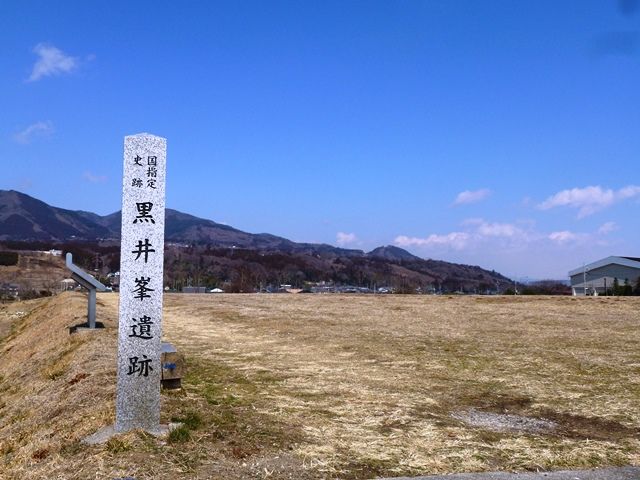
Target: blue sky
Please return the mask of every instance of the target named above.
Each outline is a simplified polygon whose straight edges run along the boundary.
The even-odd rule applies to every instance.
[[[167,203],[170,207],[252,232],[269,232],[298,241],[321,242],[368,250],[384,244],[396,244],[420,256],[479,265],[517,278],[564,278],[568,270],[610,254],[640,256],[640,227],[635,213],[640,205],[640,5],[635,0],[517,1],[410,1],[51,2],[5,1],[0,4],[0,135],[1,189],[17,189],[59,207],[109,213],[120,209],[123,136],[146,131],[168,138]]]

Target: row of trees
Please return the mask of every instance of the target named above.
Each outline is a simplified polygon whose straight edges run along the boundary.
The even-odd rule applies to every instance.
[[[621,286],[617,278],[614,279],[612,287],[606,289],[605,295],[622,296],[640,296],[640,276],[636,280],[634,287],[631,285],[628,279],[625,279],[623,284]]]
[[[499,293],[515,293],[510,287],[511,281],[494,272],[488,272],[478,267],[466,265],[456,265],[433,260],[409,259],[390,260],[385,258],[353,255],[340,255],[330,252],[266,252],[250,249],[191,245],[181,246],[168,244],[165,250],[165,284],[176,290],[188,285],[196,286],[219,287],[231,292],[250,292],[270,286],[290,285],[295,288],[306,288],[320,282],[369,288],[386,287],[398,293],[474,293],[478,294]],[[120,260],[120,245],[102,245],[85,242],[69,242],[56,245],[61,251],[73,253],[75,263],[90,272],[108,286],[111,281],[106,274],[118,271]],[[568,294],[571,290],[556,282],[542,282],[526,286],[517,293],[530,294]],[[35,242],[9,242],[3,247],[16,250],[47,249],[52,245]],[[15,261],[18,254],[12,251],[4,260],[8,263]],[[616,289],[617,294],[624,294],[625,290]]]

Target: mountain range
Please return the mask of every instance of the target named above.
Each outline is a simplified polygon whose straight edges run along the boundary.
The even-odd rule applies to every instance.
[[[396,246],[381,246],[367,253],[361,250],[340,248],[325,244],[300,243],[267,233],[252,234],[209,220],[200,218],[171,209],[166,209],[165,236],[169,258],[165,261],[169,278],[201,276],[210,279],[222,279],[226,281],[237,277],[240,270],[252,274],[242,277],[253,278],[255,282],[272,281],[282,282],[325,281],[359,284],[385,283],[398,285],[444,287],[451,291],[461,289],[476,290],[505,289],[512,283],[509,279],[493,271],[488,271],[479,267],[420,258]],[[119,211],[103,217],[88,211],[60,209],[18,191],[0,190],[0,242],[48,242],[52,245],[71,242],[84,245],[84,251],[92,244],[98,250],[106,245],[118,245],[120,236],[121,216]],[[117,259],[111,258],[109,263],[113,264]]]
[[[48,241],[55,242],[78,241],[119,242],[122,216],[120,211],[104,216],[81,210],[70,210],[54,207],[21,192],[0,190],[0,240],[23,241]],[[294,242],[282,237],[266,233],[253,234],[242,231],[229,226],[167,208],[165,212],[165,241],[170,242],[204,244],[211,244],[221,247],[232,247],[262,250],[295,251],[330,251],[342,255],[360,255],[362,251],[339,248],[324,244],[311,244]]]

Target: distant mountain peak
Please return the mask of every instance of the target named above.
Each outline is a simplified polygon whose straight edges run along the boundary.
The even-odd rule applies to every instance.
[[[393,261],[412,260],[422,260],[422,259],[401,248],[391,245],[387,245],[376,248],[366,254],[369,257],[381,258],[387,260]]]
[[[0,190],[0,240],[63,240],[71,238],[83,238],[92,239],[109,237],[110,233],[108,229],[95,221],[99,216],[92,217],[89,212],[79,212],[53,207],[42,201],[20,192],[13,190]]]
[[[81,210],[75,211],[54,207],[21,192],[0,190],[0,240],[29,241],[43,241],[62,242],[70,240],[101,241],[118,241],[120,237],[121,223],[121,211],[104,216]],[[298,249],[299,245],[284,238],[268,234],[252,234],[219,223],[167,208],[165,212],[165,238],[170,241],[194,244],[208,244],[218,246],[234,246],[239,248],[260,249],[281,249],[287,251]]]

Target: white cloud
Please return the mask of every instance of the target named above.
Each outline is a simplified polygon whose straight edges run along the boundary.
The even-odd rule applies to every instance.
[[[640,186],[630,185],[616,191],[611,189],[604,189],[599,186],[590,186],[583,188],[575,188],[561,191],[550,197],[538,205],[539,209],[546,210],[557,207],[566,206],[579,209],[578,214],[578,218],[583,218],[611,206],[616,203],[633,197],[640,196]]]
[[[507,275],[521,276],[525,273],[540,278],[564,278],[567,271],[586,259],[610,255],[612,250],[623,251],[621,240],[606,234],[618,228],[614,222],[607,222],[589,231],[575,231],[569,228],[558,228],[554,230],[541,229],[533,221],[521,220],[510,223],[491,222],[480,218],[471,218],[462,222],[460,228],[455,231],[429,234],[423,237],[397,236],[394,241],[395,245],[406,248],[416,254],[424,257],[439,258],[466,264],[475,264],[496,269]]]
[[[48,121],[39,121],[14,134],[13,137],[15,141],[21,144],[27,144],[36,138],[47,138],[51,136],[54,130],[52,122]]]
[[[537,243],[550,242],[557,245],[580,244],[590,241],[597,241],[596,234],[578,233],[567,230],[555,231],[547,234],[531,230],[526,230],[512,224],[502,223],[490,223],[484,222],[476,225],[474,229],[465,232],[461,231],[441,235],[432,234],[425,238],[401,236],[395,237],[394,244],[403,247],[417,247],[435,250],[446,250],[464,251],[482,250],[488,248],[494,251],[502,251],[509,250],[514,251],[521,250]],[[602,226],[597,233],[603,234]],[[605,230],[612,227],[606,226]]]
[[[481,190],[471,191],[467,190],[459,193],[453,203],[453,206],[476,203],[481,201],[488,197],[492,192],[488,189],[479,189]]]
[[[467,232],[452,232],[445,235],[440,235],[432,234],[425,238],[411,237],[401,235],[396,237],[394,241],[395,244],[401,247],[409,247],[414,246],[423,247],[442,246],[449,247],[455,250],[461,250],[466,247],[471,237]]]
[[[563,244],[568,242],[577,240],[579,237],[579,235],[567,230],[561,231],[553,232],[548,235],[548,239],[554,242],[559,244]]]
[[[336,235],[336,241],[337,245],[342,246],[344,246],[356,243],[358,240],[357,236],[353,233],[349,233],[339,232]]]
[[[523,236],[525,233],[522,229],[512,224],[498,223],[490,223],[482,222],[479,226],[477,232],[479,234],[482,236],[505,237]]]
[[[101,175],[97,175],[89,171],[85,171],[82,176],[86,180],[91,183],[103,183],[107,181],[107,176]]]
[[[618,229],[618,227],[616,223],[611,221],[605,223],[599,227],[598,232],[598,233],[602,235],[606,235]]]
[[[547,238],[557,245],[571,244],[572,246],[583,245],[593,245],[604,246],[611,245],[611,242],[603,237],[618,229],[616,222],[607,222],[602,225],[594,232],[590,233],[584,232],[573,232],[569,230],[564,230],[552,232],[546,236]]]
[[[489,222],[480,218],[472,218],[461,222],[466,231],[456,231],[445,234],[432,234],[424,238],[403,236],[397,236],[393,242],[397,245],[403,247],[418,247],[436,250],[446,249],[459,251],[464,250],[472,250],[482,246],[491,248],[497,251],[502,249],[519,250],[544,236],[534,230],[532,225],[527,222],[518,222],[518,224],[508,223]]]
[[[640,186],[631,185],[620,189],[617,193],[617,197],[621,200],[634,197],[640,195]]]
[[[33,52],[39,57],[34,66],[31,74],[27,81],[31,82],[36,81],[44,77],[66,73],[70,73],[77,68],[79,63],[77,58],[67,55],[59,49],[52,45],[44,43],[40,43],[34,47]]]
[[[394,241],[396,245],[404,247],[416,246],[417,247],[434,247],[439,246],[448,247],[455,250],[462,250],[468,247],[471,247],[490,239],[500,239],[514,243],[523,243],[528,241],[531,236],[530,232],[516,225],[507,223],[491,223],[479,218],[473,218],[462,221],[462,225],[469,227],[467,231],[457,231],[442,235],[432,234],[425,238],[411,237],[401,235],[396,237]]]

